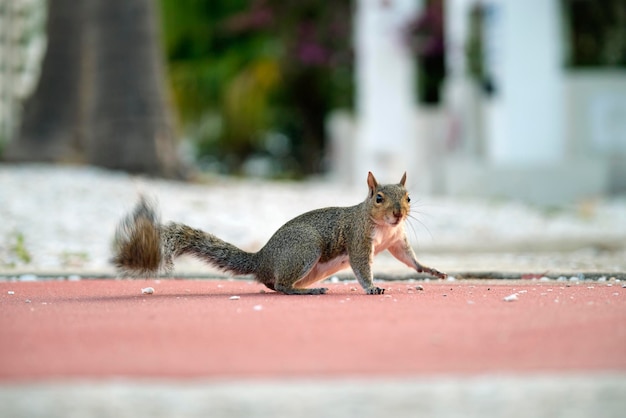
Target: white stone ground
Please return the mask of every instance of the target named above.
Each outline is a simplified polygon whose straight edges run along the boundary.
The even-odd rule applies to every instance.
[[[152,179],[87,167],[32,165],[0,165],[0,273],[5,275],[29,273],[88,274],[115,274],[108,262],[112,237],[117,222],[133,205],[140,193],[156,198],[160,204],[163,221],[176,220],[208,231],[247,250],[258,250],[277,228],[292,217],[314,208],[356,204],[366,196],[366,184],[356,188],[321,181],[295,182],[274,182],[225,178],[211,178],[194,184]],[[445,271],[472,271],[578,272],[587,271],[626,272],[626,197],[598,198],[557,207],[541,207],[508,200],[492,200],[428,196],[412,193],[413,217],[407,228],[419,258],[424,263]],[[376,271],[407,272],[406,268],[389,257],[379,256],[375,263]],[[176,272],[191,274],[212,272],[205,265],[183,259]],[[410,191],[411,177],[409,172],[408,185]],[[397,179],[378,179],[383,182]]]

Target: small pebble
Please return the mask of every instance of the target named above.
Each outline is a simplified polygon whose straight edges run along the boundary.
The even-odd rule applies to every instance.
[[[31,300],[30,299],[26,299],[25,302],[26,303],[31,303]]]
[[[239,300],[240,298],[240,296],[232,296],[228,299],[231,300]]]
[[[335,276],[333,276],[330,278],[330,282],[333,283],[339,283],[339,277]]]
[[[154,288],[150,287],[146,287],[141,289],[142,294],[153,294],[154,292]]]
[[[13,295],[16,293],[13,291],[8,291],[8,293],[7,291],[8,295]]]
[[[253,305],[253,310],[256,311],[261,311],[263,309],[262,305],[255,305],[254,307]]]
[[[503,300],[509,302],[513,301],[517,301],[518,300],[518,296],[515,292],[514,294],[509,295],[504,298]]]
[[[414,288],[419,291],[423,291],[424,289],[425,288],[421,285],[418,285]]]

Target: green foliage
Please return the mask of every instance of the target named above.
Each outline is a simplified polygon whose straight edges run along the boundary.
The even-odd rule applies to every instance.
[[[29,264],[32,260],[31,254],[26,247],[25,243],[25,239],[23,233],[18,232],[13,237],[14,241],[12,246],[11,246],[10,250],[13,256],[19,261],[25,264]]]
[[[16,236],[15,243],[12,249],[15,254],[19,260],[26,264],[28,264],[31,262],[32,258],[30,254],[25,245],[24,235],[19,232]]]
[[[172,93],[186,136],[192,139],[201,158],[206,155],[219,162],[224,170],[237,171],[245,159],[252,155],[272,153],[266,139],[277,134],[289,139],[290,155],[279,157],[295,160],[300,172],[318,171],[324,142],[324,119],[329,110],[338,106],[350,106],[352,97],[350,39],[350,2],[320,2],[309,0],[185,0],[161,0],[163,29]]]
[[[248,2],[244,0],[201,1],[195,0],[182,2],[175,0],[162,0],[165,43],[169,65],[169,74],[174,100],[187,136],[192,138],[200,154],[211,154],[221,159],[230,154],[245,155],[255,148],[260,131],[267,129],[270,95],[277,82],[277,59],[272,40],[265,36],[254,36],[250,34],[233,34],[228,27],[228,19],[246,8]]]

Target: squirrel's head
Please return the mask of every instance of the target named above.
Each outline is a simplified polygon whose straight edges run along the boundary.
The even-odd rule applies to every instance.
[[[405,187],[406,177],[406,171],[398,184],[379,185],[373,174],[369,171],[367,181],[369,187],[367,202],[370,209],[370,215],[373,221],[378,224],[385,224],[393,226],[398,225],[405,220],[410,211],[410,199],[407,191]]]

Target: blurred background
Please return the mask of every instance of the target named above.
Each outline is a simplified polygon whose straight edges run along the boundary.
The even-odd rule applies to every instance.
[[[509,197],[543,203],[557,203],[626,192],[626,3],[622,0],[349,0],[326,2],[311,0],[134,0],[120,2],[101,0],[0,0],[0,156],[4,162],[38,162],[83,164],[177,179],[192,178],[200,173],[295,179],[321,175],[349,184],[362,183],[368,170],[389,181],[408,171],[415,190],[430,194]]]

